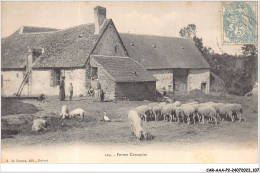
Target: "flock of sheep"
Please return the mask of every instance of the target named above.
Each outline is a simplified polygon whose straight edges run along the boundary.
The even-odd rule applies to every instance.
[[[205,121],[213,121],[216,125],[219,121],[230,120],[233,122],[237,120],[240,122],[243,118],[244,122],[246,120],[243,116],[243,107],[239,104],[229,104],[210,102],[203,103],[199,103],[195,101],[188,103],[183,104],[179,101],[172,103],[168,103],[164,102],[160,103],[152,103],[147,105],[139,106],[129,111],[128,115],[128,119],[130,123],[132,132],[137,139],[142,140],[149,140],[153,138],[153,136],[145,131],[143,127],[142,121],[156,121],[163,120],[169,122],[185,123],[189,124],[194,123],[201,122],[205,125]],[[83,120],[85,113],[85,109],[78,108],[70,112],[69,111],[66,105],[63,105],[61,109],[60,118],[64,119],[67,118],[74,118],[78,115]],[[33,122],[32,130],[35,131],[46,130],[47,119],[35,119]],[[104,113],[103,121],[110,121],[105,112]]]
[[[189,124],[191,123],[195,124],[197,122],[202,122],[204,125],[206,120],[210,121],[214,121],[216,125],[220,121],[231,119],[232,123],[238,119],[239,123],[242,119],[247,120],[243,116],[243,108],[241,104],[229,104],[210,102],[203,103],[199,103],[195,101],[188,103],[183,104],[179,101],[177,101],[173,103],[167,103],[163,102],[158,104],[159,103],[152,103],[147,105],[139,106],[134,109],[129,111],[128,115],[128,119],[130,123],[132,131],[139,140],[148,138],[147,132],[143,129],[142,120],[146,122],[149,121],[156,121],[161,120],[173,122],[174,121],[180,123],[185,123]]]

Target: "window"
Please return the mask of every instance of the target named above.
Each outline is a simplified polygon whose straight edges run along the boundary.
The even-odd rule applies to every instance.
[[[58,69],[54,69],[56,70],[51,70],[50,82],[50,86],[54,87],[55,86],[60,85],[60,83],[61,71]]]
[[[206,88],[207,84],[208,83],[205,82],[201,83],[201,91],[204,93],[206,93]]]
[[[120,51],[119,50],[118,46],[115,46],[115,52],[116,54]]]
[[[174,90],[177,91],[178,91],[178,84],[175,84],[174,86]]]
[[[96,67],[91,67],[91,78],[93,79],[97,79],[98,77],[98,68]]]

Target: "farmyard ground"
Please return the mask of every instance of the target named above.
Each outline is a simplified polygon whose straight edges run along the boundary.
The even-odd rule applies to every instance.
[[[136,140],[130,131],[130,127],[127,118],[128,111],[139,105],[149,104],[149,101],[129,101],[107,102],[95,102],[90,98],[82,97],[76,98],[72,101],[68,101],[60,102],[56,97],[47,97],[47,102],[43,103],[32,100],[18,100],[2,99],[2,122],[1,126],[2,132],[2,146],[9,148],[17,145],[26,146],[56,144],[63,144],[71,142],[114,144],[126,143],[140,146],[140,142]],[[157,122],[151,121],[144,124],[144,128],[154,136],[154,139],[150,141],[142,141],[141,144],[148,145],[154,143],[175,143],[183,145],[189,145],[206,142],[214,144],[222,143],[240,143],[257,142],[257,113],[253,112],[251,102],[249,98],[234,96],[212,96],[208,95],[202,96],[180,95],[174,98],[183,102],[187,102],[196,99],[200,102],[210,101],[221,102],[242,103],[244,110],[244,114],[247,121],[233,123],[229,121],[220,122],[218,125],[208,123],[204,125],[199,123],[194,125],[182,124],[161,121]],[[72,119],[62,120],[58,118],[60,111],[62,105],[67,105],[72,110],[79,107],[85,109],[87,113],[85,120]],[[51,124],[46,131],[36,132],[31,131],[32,120],[30,114],[38,117],[47,116],[51,117]],[[103,122],[97,117],[97,112],[102,113],[106,111],[112,122]]]

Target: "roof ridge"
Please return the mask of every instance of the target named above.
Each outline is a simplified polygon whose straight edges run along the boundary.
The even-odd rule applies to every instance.
[[[171,38],[176,38],[188,40],[193,40],[189,38],[180,37],[179,35],[179,37],[175,36],[176,37],[168,36],[156,35],[148,34],[134,33],[119,33],[122,34],[132,35],[141,36],[151,36],[156,37]]]
[[[58,29],[55,31],[50,31],[42,32],[38,32],[24,33],[20,34],[20,35],[24,34],[25,35],[43,34],[47,33],[45,34],[51,33],[55,33],[60,32],[71,29],[77,27],[79,27],[84,25],[88,26],[86,25],[92,25],[95,23],[89,23],[85,24],[82,24],[74,26],[73,26],[66,28],[62,29]]]
[[[97,57],[102,57],[107,58],[105,57],[112,58],[131,58],[128,56],[120,56],[106,55],[97,55],[93,54],[90,56]]]

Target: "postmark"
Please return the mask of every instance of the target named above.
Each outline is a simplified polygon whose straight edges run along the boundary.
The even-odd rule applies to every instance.
[[[222,2],[222,38],[223,44],[253,44],[257,42],[257,3],[255,2],[247,2],[237,1],[235,2]]]

